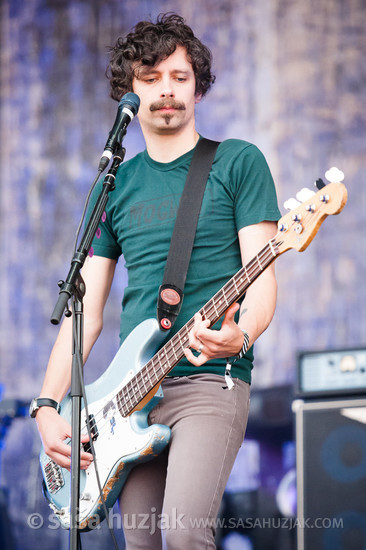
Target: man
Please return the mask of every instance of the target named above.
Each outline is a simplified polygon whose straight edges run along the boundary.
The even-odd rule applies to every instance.
[[[88,355],[102,328],[103,311],[110,289],[119,255],[123,254],[128,272],[128,285],[124,292],[121,320],[121,343],[139,322],[155,316],[158,289],[162,280],[177,207],[194,149],[200,137],[195,128],[195,108],[214,80],[211,71],[211,54],[178,15],[162,15],[156,23],[140,22],[126,38],[120,38],[112,52],[109,74],[113,98],[118,100],[128,91],[136,92],[141,101],[138,117],[146,143],[146,150],[121,166],[117,175],[116,190],[110,195],[104,223],[100,224],[101,236],[93,242],[94,256],[88,259],[83,269],[86,292],[84,300],[84,361]],[[133,469],[123,489],[120,502],[128,548],[162,548],[161,533],[156,524],[160,514],[164,513],[164,534],[168,549],[215,548],[214,524],[227,480],[245,432],[249,403],[249,388],[254,342],[270,323],[275,308],[276,288],[274,269],[270,266],[248,290],[239,315],[237,303],[229,308],[221,324],[213,328],[197,314],[190,335],[190,348],[185,349],[185,357],[163,382],[164,399],[150,412],[150,422],[169,425],[172,431],[169,448],[157,458]],[[227,140],[219,145],[206,188],[186,283],[183,305],[174,327],[174,333],[202,307],[229,278],[258,253],[275,234],[275,221],[279,218],[273,182],[264,158],[255,146],[239,140]],[[65,318],[52,352],[40,396],[60,402],[70,386],[71,321]],[[70,435],[70,427],[52,407],[44,406],[37,411],[36,419],[46,453],[63,467],[70,467],[70,447],[63,442]],[[226,358],[236,358],[243,346],[249,350],[232,364],[234,387],[229,391],[224,377]],[[87,468],[93,459],[89,453],[81,452],[81,468]],[[150,519],[139,529],[131,519],[131,514]]]

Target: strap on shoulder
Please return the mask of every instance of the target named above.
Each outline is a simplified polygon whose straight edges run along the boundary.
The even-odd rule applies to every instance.
[[[173,325],[180,311],[183,299],[183,292],[192,251],[200,211],[207,181],[219,142],[201,138],[196,146],[180,201],[175,224],[172,236],[162,284],[159,289],[157,309],[157,315],[161,330],[169,330]]]

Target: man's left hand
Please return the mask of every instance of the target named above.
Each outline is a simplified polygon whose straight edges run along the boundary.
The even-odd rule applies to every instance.
[[[210,320],[201,318],[203,317],[197,312],[194,317],[194,325],[189,334],[189,347],[184,350],[186,358],[195,366],[201,366],[209,360],[215,358],[225,358],[233,356],[239,353],[243,344],[243,332],[234,320],[234,316],[239,309],[240,305],[236,303],[229,307],[224,317],[220,330],[214,330],[210,329]],[[193,354],[192,349],[200,353],[197,356]]]

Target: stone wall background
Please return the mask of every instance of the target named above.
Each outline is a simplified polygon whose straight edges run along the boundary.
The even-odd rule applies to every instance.
[[[310,247],[302,254],[290,251],[276,262],[279,286],[278,305],[273,323],[257,345],[254,388],[293,383],[298,350],[350,348],[366,344],[365,228],[366,190],[365,162],[366,144],[366,0],[322,0],[307,2],[300,0],[231,0],[224,2],[204,0],[1,0],[0,6],[0,146],[0,306],[0,368],[3,397],[28,401],[39,392],[47,360],[57,329],[48,322],[58,295],[57,281],[66,276],[72,255],[74,236],[85,196],[95,174],[97,164],[118,105],[108,98],[108,81],[103,77],[108,58],[107,47],[139,20],[170,10],[182,14],[200,38],[212,48],[217,82],[197,111],[198,130],[213,139],[242,138],[257,144],[263,151],[275,177],[280,205],[335,165],[344,170],[350,198],[341,216],[328,218]],[[50,527],[41,493],[38,466],[39,441],[33,422],[27,418],[14,419],[5,439],[0,483],[8,488],[8,509],[18,549],[67,548],[65,533]],[[86,382],[96,378],[114,354],[117,345],[120,296],[126,280],[122,262],[106,313],[105,329],[86,370]],[[128,158],[144,147],[137,122],[131,124],[125,141]],[[104,528],[87,539],[90,550],[104,547],[107,534]],[[29,513],[44,513],[44,526],[38,530],[28,526]]]

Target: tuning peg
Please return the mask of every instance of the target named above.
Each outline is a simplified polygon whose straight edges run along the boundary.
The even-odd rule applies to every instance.
[[[302,204],[297,200],[295,198],[291,198],[284,202],[284,207],[285,209],[290,211],[296,208]]]
[[[306,188],[302,188],[296,195],[296,199],[301,202],[301,203],[306,201],[307,200],[315,194],[315,192],[310,189]]]
[[[330,182],[339,183],[343,181],[344,179],[344,173],[336,167],[331,167],[325,174],[326,179]]]

